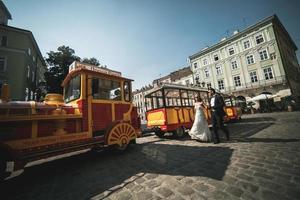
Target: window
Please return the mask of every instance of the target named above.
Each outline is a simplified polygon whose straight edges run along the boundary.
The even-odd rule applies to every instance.
[[[203,63],[204,66],[208,64],[208,62],[206,58],[205,60],[204,58]]]
[[[250,41],[248,40],[246,41],[244,41],[243,45],[244,43],[244,49],[246,49],[250,48]]]
[[[259,52],[260,56],[260,58],[262,61],[268,59],[268,55],[267,50],[263,50]]]
[[[257,44],[259,44],[263,42],[264,42],[264,39],[261,33],[259,36],[258,34],[255,38]]]
[[[276,53],[274,52],[275,53],[270,53],[270,59],[272,60],[276,59]]]
[[[128,102],[132,101],[131,100],[131,83],[129,81],[125,81],[124,84],[124,100]]]
[[[253,64],[254,63],[254,59],[253,55],[249,55],[245,58],[247,59],[247,63],[249,64]]]
[[[207,88],[211,88],[211,83],[207,83]]]
[[[30,76],[30,66],[27,66],[27,78],[31,77]]]
[[[28,48],[28,55],[31,55],[31,50],[32,49]]]
[[[234,49],[235,48],[231,47],[227,50],[229,51],[229,55],[233,55],[235,52],[234,53]]]
[[[7,36],[3,36],[0,38],[1,40],[1,46],[7,46]]]
[[[197,67],[197,63],[194,63],[194,69],[198,68]]]
[[[6,58],[5,57],[1,57],[0,55],[0,72],[4,72],[6,69]]]
[[[218,80],[218,86],[219,90],[224,90],[224,81],[222,80]]]
[[[271,67],[266,67],[268,68],[264,68],[263,71],[265,78],[265,80],[269,80],[274,78],[273,73]]]
[[[122,96],[121,87],[121,83],[118,81],[111,80],[99,78],[93,78],[92,81],[92,95],[94,99],[111,100],[121,100]]]
[[[253,71],[248,74],[250,74],[250,78],[252,83],[258,82],[257,72],[255,71]]]
[[[69,81],[69,83],[65,86],[64,91],[64,97],[66,102],[70,102],[71,101],[79,98],[80,97],[81,89],[80,91],[81,83],[80,85],[81,80],[80,75],[77,75]]]
[[[198,84],[200,81],[200,74],[196,74],[195,79],[196,84]]]
[[[35,56],[33,56],[33,62],[37,61],[36,60]]]
[[[221,75],[222,73],[222,67],[219,63],[217,66],[216,64],[216,69],[217,75]]]
[[[218,55],[216,53],[214,56],[214,61],[218,61],[219,59]]]
[[[237,87],[241,86],[241,83],[240,76],[237,76],[233,77],[234,79],[235,86]]]
[[[205,68],[204,71],[205,77],[208,78],[210,77],[209,69],[207,68]]]
[[[238,68],[237,63],[237,61],[235,60],[233,61],[231,61],[231,65],[232,69],[233,70]]]

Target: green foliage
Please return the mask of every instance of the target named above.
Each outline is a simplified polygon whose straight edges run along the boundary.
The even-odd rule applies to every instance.
[[[95,58],[93,57],[89,59],[87,58],[83,58],[82,61],[84,63],[91,64],[97,66],[101,65],[100,64],[98,60]]]
[[[51,51],[47,53],[46,61],[48,65],[48,67],[47,71],[45,74],[46,86],[48,93],[57,93],[61,94],[63,93],[63,89],[61,86],[61,84],[68,73],[69,67],[69,65],[75,61],[81,61],[80,57],[75,55],[75,51],[71,48],[63,45],[63,46],[58,47],[57,51]],[[100,65],[99,61],[95,58],[84,58],[83,61],[84,62],[98,66],[99,65]]]

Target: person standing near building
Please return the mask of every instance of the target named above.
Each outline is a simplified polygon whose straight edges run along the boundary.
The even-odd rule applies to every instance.
[[[223,108],[225,105],[225,103],[223,98],[221,95],[217,94],[213,88],[211,88],[208,90],[210,98],[211,117],[211,120],[213,128],[213,132],[214,132],[213,136],[213,140],[214,144],[220,143],[220,140],[218,132],[218,128],[220,128],[226,135],[227,142],[229,139],[229,132],[227,128],[227,127],[224,126],[224,123],[223,118],[226,114]]]

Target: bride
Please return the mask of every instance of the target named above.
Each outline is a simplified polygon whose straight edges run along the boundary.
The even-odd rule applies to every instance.
[[[202,97],[197,97],[195,103],[195,110],[196,110],[194,122],[192,127],[190,131],[189,132],[190,137],[191,135],[191,139],[199,140],[200,141],[207,142],[211,141],[211,133],[209,129],[207,121],[203,110],[205,105],[201,98]]]

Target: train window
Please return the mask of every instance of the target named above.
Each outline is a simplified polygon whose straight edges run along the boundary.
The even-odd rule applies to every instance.
[[[166,102],[166,106],[181,106],[180,93],[178,89],[166,89],[164,90],[165,94]]]
[[[125,81],[124,84],[124,100],[128,102],[132,101],[131,100],[131,85],[129,81]]]
[[[80,80],[80,75],[78,75],[76,76],[70,80],[68,84],[66,86],[64,92],[64,97],[66,102],[70,102],[71,101],[79,98],[80,96],[81,91],[80,90],[80,82],[81,78]]]
[[[121,83],[118,81],[111,80],[98,78],[94,78],[93,80],[92,78],[92,95],[94,99],[111,100],[121,100],[122,95],[121,88]]]

